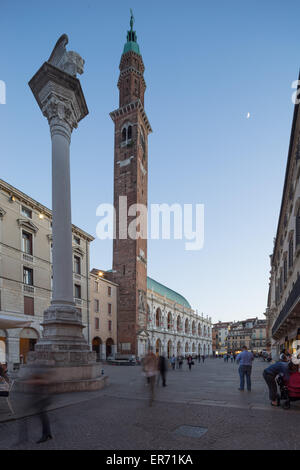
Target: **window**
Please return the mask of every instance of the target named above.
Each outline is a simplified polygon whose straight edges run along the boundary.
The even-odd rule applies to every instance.
[[[108,287],[108,296],[111,296],[111,287]]]
[[[33,254],[32,243],[32,234],[25,231],[22,231],[22,251],[27,254],[31,255]]]
[[[76,284],[75,285],[75,298],[80,299],[81,299],[81,286]]]
[[[126,140],[126,136],[127,138],[126,134],[127,134],[125,126],[122,131],[122,142],[125,142]]]
[[[108,322],[108,330],[111,331],[112,329],[112,322],[110,319]]]
[[[100,325],[99,318],[96,317],[95,320],[95,329],[98,330],[99,330]]]
[[[95,292],[99,292],[99,285],[97,281],[95,281],[94,284],[94,288]]]
[[[33,285],[33,270],[29,268],[25,267],[23,267],[23,283],[27,285]]]
[[[131,140],[132,136],[132,126],[130,126],[132,125],[128,126],[127,133],[127,140]]]
[[[111,314],[112,312],[112,308],[110,307],[112,307],[111,303],[108,303],[108,314]]]
[[[289,242],[289,267],[290,269],[293,265],[293,238],[292,236]]]
[[[34,315],[34,299],[35,298],[31,297],[24,296],[24,314],[27,315]]]
[[[74,243],[77,243],[75,244],[80,245],[80,238],[76,236],[74,236]]]
[[[95,310],[93,311],[98,312],[99,312],[99,301],[100,300],[96,299],[94,301],[94,308]]]
[[[75,273],[80,275],[81,273],[81,261],[80,257],[76,256],[74,256],[74,271]]]
[[[22,215],[23,215],[29,218],[32,218],[32,211],[28,208],[24,206],[21,206],[21,211]]]
[[[284,283],[288,282],[287,281],[287,257],[285,257],[284,260],[284,267],[283,271],[284,279]]]

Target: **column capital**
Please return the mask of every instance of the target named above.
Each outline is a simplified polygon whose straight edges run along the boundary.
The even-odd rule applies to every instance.
[[[88,114],[88,110],[79,80],[75,77],[47,62],[46,61],[30,81],[29,85],[43,114],[48,120],[52,132],[57,131],[62,132],[70,136],[73,129],[77,128],[79,121]]]

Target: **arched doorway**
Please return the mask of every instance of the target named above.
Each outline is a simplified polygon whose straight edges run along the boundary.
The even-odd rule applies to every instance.
[[[100,337],[95,337],[92,341],[92,349],[95,353],[96,351],[96,360],[99,361],[101,360],[101,353],[102,341]]]
[[[202,353],[201,344],[199,344],[198,347],[198,354],[201,355]]]
[[[189,346],[187,341],[185,344],[185,353],[188,354],[189,352]]]
[[[159,354],[160,356],[162,352],[161,348],[162,348],[160,339],[157,339],[155,345],[155,352],[158,357]]]
[[[0,365],[1,363],[3,364],[7,362],[6,357],[6,334],[5,330],[0,330]]]
[[[31,328],[23,328],[20,334],[20,363],[24,363],[24,365],[27,361],[27,356],[29,352],[34,351],[34,349],[35,345],[38,340],[39,336],[37,331],[35,329]]]
[[[177,355],[181,355],[181,345],[180,340],[177,344]]]
[[[192,353],[195,354],[196,352],[196,347],[194,342],[192,345]]]
[[[167,350],[167,357],[169,358],[171,357],[173,353],[172,348],[173,350],[172,345],[172,341],[170,340],[168,341]]]
[[[206,355],[206,346],[204,343],[203,348],[203,354]]]

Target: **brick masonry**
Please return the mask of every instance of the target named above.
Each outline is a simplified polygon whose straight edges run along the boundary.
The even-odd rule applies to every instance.
[[[146,86],[143,76],[144,68],[142,57],[136,53],[131,51],[122,55],[120,65],[120,75],[118,83],[119,93],[119,109],[110,114],[115,124],[114,161],[114,205],[116,212],[116,235],[113,246],[113,279],[119,286],[118,309],[118,352],[126,354],[138,354],[137,347],[137,335],[146,328],[147,304],[146,300],[147,286],[147,239],[141,239],[133,240],[129,238],[122,239],[119,232],[121,219],[119,212],[120,207],[119,196],[127,196],[127,213],[130,206],[134,204],[142,204],[147,208],[148,176],[148,133],[152,131],[143,108],[144,102],[144,94]],[[128,226],[137,216],[128,217]]]

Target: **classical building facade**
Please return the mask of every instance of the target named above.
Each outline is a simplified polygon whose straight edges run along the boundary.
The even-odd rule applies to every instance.
[[[164,353],[168,357],[181,355],[185,356],[189,354],[196,355],[203,355],[207,356],[212,354],[212,327],[211,318],[200,315],[192,309],[188,301],[182,296],[176,292],[154,280],[149,277],[147,279],[147,325],[146,334],[144,340],[140,342],[139,357],[144,355],[148,346],[151,346],[156,354]]]
[[[90,274],[90,311],[91,319],[90,323],[91,327],[91,334],[92,348],[97,354],[97,360],[104,360],[115,356],[117,351],[117,306],[118,286],[107,278],[102,270],[93,269]]]
[[[51,259],[52,243],[51,226],[52,215],[49,209],[4,181],[0,179],[0,313],[2,317],[9,317],[13,316],[18,319],[31,322],[30,328],[0,330],[0,363],[4,359],[11,364],[15,363],[26,362],[27,353],[32,350],[42,331],[41,323],[43,319],[43,313],[49,306],[51,300],[52,284],[52,272]],[[74,297],[77,308],[81,310],[83,323],[85,327],[84,332],[86,338],[90,343],[89,332],[89,245],[94,238],[73,224],[72,228],[73,244],[73,275]]]
[[[277,357],[282,349],[288,349],[293,353],[300,343],[300,127],[299,104],[295,104],[292,125],[282,198],[276,236],[274,240],[273,252],[270,257],[271,265],[268,300],[266,312],[267,324],[267,339],[271,347],[273,358]]]

